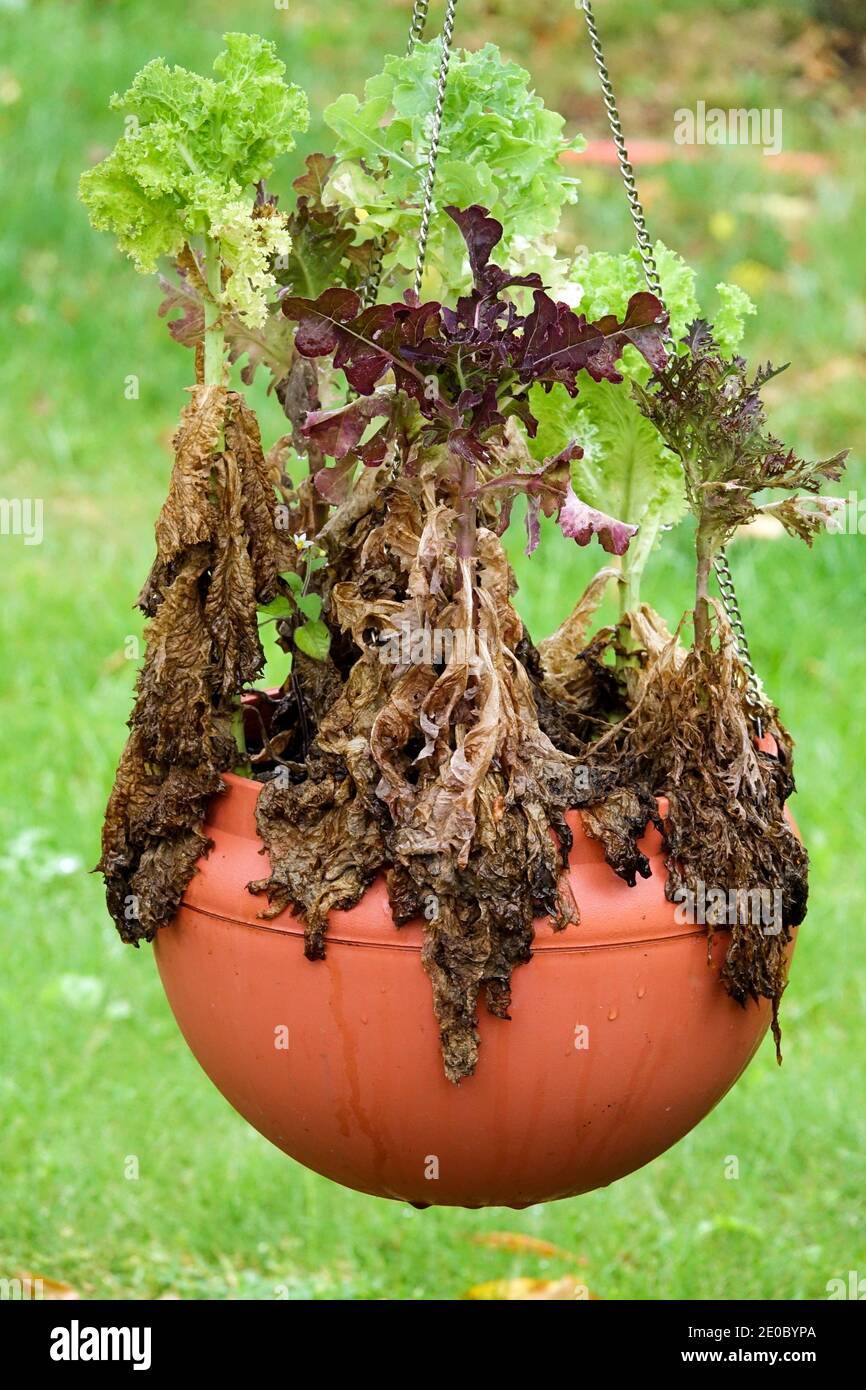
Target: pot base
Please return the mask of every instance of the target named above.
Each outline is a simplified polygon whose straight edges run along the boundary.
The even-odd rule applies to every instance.
[[[556,934],[546,920],[538,921],[532,961],[514,972],[511,1021],[496,1019],[479,1006],[480,1058],[475,1075],[455,1087],[444,1078],[430,987],[420,961],[423,925],[394,928],[382,879],[373,883],[355,910],[331,913],[326,959],[310,963],[303,955],[303,926],[290,912],[267,924],[256,918],[264,902],[246,892],[246,883],[265,873],[253,817],[258,785],[228,776],[228,791],[214,801],[208,831],[216,845],[189,887],[174,924],[157,935],[154,952],[171,1006],[193,1054],[230,1103],[262,1134],[296,1160],[349,1188],[417,1205],[524,1206],[595,1190],[642,1166],[681,1138],[714,1107],[746,1067],[769,1026],[769,1004],[738,1006],[727,996],[718,975],[728,944],[727,933],[718,933],[709,965],[704,929],[679,925],[665,895],[660,836],[651,828],[643,844],[654,874],[631,889],[614,876],[575,812],[570,874],[583,922]]]

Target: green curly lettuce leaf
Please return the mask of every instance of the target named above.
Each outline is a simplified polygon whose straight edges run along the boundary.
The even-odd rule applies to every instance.
[[[538,434],[529,447],[539,460],[556,454],[575,439],[584,448],[584,457],[572,464],[574,488],[591,505],[641,528],[624,562],[627,584],[623,594],[624,604],[632,608],[637,602],[640,576],[662,531],[682,520],[687,511],[683,471],[678,457],[666,446],[654,425],[642,414],[633,395],[625,389],[589,381],[574,400],[558,385],[546,394],[537,386],[530,393],[530,408],[539,421]],[[593,321],[609,313],[622,313],[631,295],[646,288],[643,269],[637,249],[624,254],[594,253],[576,264],[564,288],[573,292],[578,281],[577,308]],[[658,241],[654,251],[675,340],[681,339],[688,324],[700,314],[694,270],[677,254]],[[736,285],[717,285],[719,337],[731,353],[743,338],[745,316],[755,311],[749,296]],[[639,385],[645,385],[650,373],[643,359],[629,347],[624,355],[620,370]]]
[[[293,147],[295,134],[308,126],[308,107],[303,91],[282,79],[285,69],[272,44],[254,35],[230,33],[224,36],[225,49],[213,63],[214,78],[207,78],[155,58],[138,73],[126,94],[112,96],[111,106],[126,113],[125,130],[111,154],[80,178],[80,195],[95,228],[113,231],[120,247],[145,274],[155,270],[160,257],[179,254],[183,247],[205,237],[218,242],[224,282],[214,294],[220,304],[250,324],[264,323],[267,292],[275,287],[269,264],[275,255],[287,255],[290,245],[284,218],[269,211],[254,210],[252,185],[271,174],[276,158]]]
[[[619,254],[596,252],[575,263],[569,274],[569,282],[577,280],[583,292],[576,306],[592,321],[608,313],[621,313],[632,294],[646,289],[644,270],[637,247]],[[702,313],[696,291],[696,273],[680,255],[670,249],[660,240],[654,245],[654,254],[674,339],[679,343],[689,324]],[[757,312],[747,293],[738,286],[721,283],[716,288],[719,300],[719,308],[714,321],[716,338],[726,353],[732,353],[744,336],[746,317]]]
[[[442,211],[448,206],[482,205],[505,226],[499,262],[517,273],[556,265],[552,238],[564,205],[576,201],[576,180],[568,176],[559,158],[564,151],[583,148],[583,141],[563,138],[564,118],[549,110],[529,86],[529,74],[515,63],[504,61],[495,45],[489,44],[475,52],[456,50],[452,56],[445,104],[428,259],[431,287],[444,299],[471,286],[471,275],[458,228]],[[329,196],[359,211],[363,238],[376,239],[393,232],[400,238],[385,254],[385,273],[398,281],[412,271],[417,243],[422,187],[441,50],[439,39],[416,47],[411,57],[387,57],[383,71],[366,83],[363,101],[347,93],[325,110],[325,121],[335,133],[337,163],[329,183]]]
[[[584,389],[583,456],[571,466],[575,489],[594,506],[602,510],[614,508],[613,514],[639,529],[623,567],[627,582],[623,595],[624,607],[632,608],[637,605],[640,576],[662,533],[684,518],[687,509],[682,468],[677,456],[664,446],[656,428],[640,412],[627,390],[607,382],[589,382]]]
[[[626,387],[586,380],[574,402],[559,385],[548,394],[536,386],[530,394],[530,408],[539,421],[538,435],[529,443],[534,457],[541,459],[564,447],[561,440],[575,441],[583,448],[583,457],[572,462],[573,489],[590,505],[639,528],[623,564],[627,582],[622,594],[624,607],[633,608],[638,602],[640,577],[662,531],[681,521],[687,510],[681,462],[663,443],[655,427],[641,413]]]
[[[725,355],[731,356],[742,342],[745,330],[745,318],[756,313],[756,307],[747,292],[737,285],[721,282],[715,286],[720,305],[713,319],[713,330],[716,341]]]

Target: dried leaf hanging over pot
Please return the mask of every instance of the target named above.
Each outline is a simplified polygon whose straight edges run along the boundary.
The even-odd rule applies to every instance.
[[[259,637],[256,607],[272,599],[283,563],[275,521],[276,495],[262,452],[257,422],[241,396],[222,387],[196,386],[175,438],[175,459],[168,497],[156,525],[157,556],[139,602],[150,618],[145,631],[146,650],[130,724],[131,730],[107,809],[100,867],[106,879],[109,908],[123,939],[137,943],[171,921],[200,854],[209,846],[201,832],[208,798],[222,788],[221,774],[235,765],[238,750],[231,730],[241,688],[260,674],[264,659]]]

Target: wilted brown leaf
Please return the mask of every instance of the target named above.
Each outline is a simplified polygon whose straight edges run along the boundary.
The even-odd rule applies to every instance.
[[[210,846],[200,830],[209,797],[222,789],[220,774],[234,765],[236,748],[231,729],[235,703],[244,684],[255,679],[264,664],[255,606],[272,598],[277,586],[276,497],[262,454],[256,421],[238,394],[223,388],[196,386],[175,437],[175,461],[170,490],[157,525],[157,556],[139,602],[150,618],[145,630],[146,654],[139,676],[129,739],[118,768],[105,819],[100,867],[105,877],[109,909],[123,939],[137,944],[171,920],[197,860]]]

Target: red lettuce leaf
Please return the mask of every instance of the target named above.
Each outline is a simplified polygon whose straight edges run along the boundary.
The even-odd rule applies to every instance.
[[[593,536],[597,536],[600,544],[606,552],[618,555],[624,554],[632,538],[637,532],[637,527],[611,517],[589,506],[579,499],[569,483],[564,504],[559,515],[559,525],[564,535],[582,545],[588,545]]]
[[[447,210],[465,237],[475,288],[451,310],[435,302],[423,303],[410,291],[398,302],[363,308],[359,296],[348,289],[329,289],[316,299],[289,296],[283,300],[283,313],[298,324],[294,346],[303,357],[330,357],[355,392],[374,401],[350,404],[341,411],[320,413],[308,421],[305,432],[324,451],[340,461],[353,452],[369,465],[385,457],[387,439],[383,430],[364,446],[359,445],[370,418],[387,413],[376,387],[392,371],[397,389],[415,399],[424,422],[420,441],[426,446],[445,443],[481,480],[478,488],[497,493],[505,520],[512,497],[523,492],[530,502],[527,519],[530,552],[537,545],[539,512],[560,514],[560,523],[583,544],[596,533],[605,549],[621,555],[635,529],[588,508],[578,515],[578,498],[568,499],[569,461],[580,454],[576,446],[538,470],[511,470],[489,447],[513,414],[532,436],[538,426],[526,399],[529,385],[563,383],[574,397],[580,372],[585,370],[596,380],[623,381],[615,366],[628,345],[636,347],[653,367],[666,363],[664,306],[648,292],[634,295],[621,322],[611,314],[594,323],[547,296],[537,275],[514,277],[489,260],[502,235],[502,226],[481,207]],[[526,314],[503,291],[514,286],[533,289],[532,308]]]
[[[664,325],[664,311],[661,302],[654,295],[644,292],[633,295],[629,301],[625,317],[621,323],[613,314],[592,323],[563,303],[555,303],[543,292],[535,291],[534,309],[523,324],[523,347],[519,364],[520,379],[527,382],[562,383],[573,397],[577,393],[576,376],[584,368],[596,382],[603,379],[618,383],[624,379],[615,367],[627,345],[635,345],[655,371],[664,366],[667,358],[659,327]]]
[[[359,444],[365,431],[372,420],[389,414],[394,394],[382,392],[368,397],[359,397],[336,409],[312,411],[306,417],[302,430],[304,436],[318,447],[321,451],[337,460],[341,460]]]

